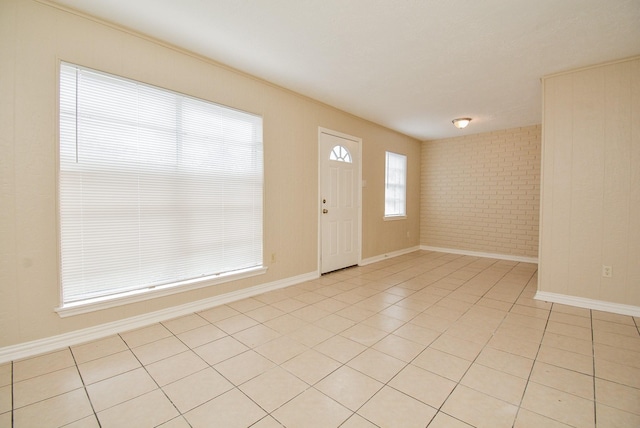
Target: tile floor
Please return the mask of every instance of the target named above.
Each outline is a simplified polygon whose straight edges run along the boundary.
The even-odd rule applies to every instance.
[[[257,427],[428,427],[640,427],[640,319],[532,300],[536,285],[536,265],[422,251],[366,266],[347,269],[295,286],[44,355],[0,365],[0,427]]]

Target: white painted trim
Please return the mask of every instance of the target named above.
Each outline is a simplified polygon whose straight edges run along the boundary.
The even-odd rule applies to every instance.
[[[305,274],[255,286],[217,296],[124,319],[41,339],[0,348],[0,364],[10,361],[29,357],[106,337],[115,334],[182,316],[253,296],[319,278],[319,271],[313,271]]]
[[[513,261],[531,263],[538,264],[538,258],[520,256],[489,253],[455,249],[426,246],[424,245],[419,247],[422,250],[440,252],[464,255],[480,257],[486,258],[490,258]]]
[[[393,252],[380,255],[361,260],[358,265],[363,266],[381,261],[386,259],[395,257],[399,256],[420,250],[420,246],[416,246],[410,248],[399,250]]]
[[[263,266],[251,268],[236,272],[214,276],[203,279],[189,280],[157,287],[152,289],[146,288],[100,298],[87,300],[75,303],[64,305],[55,310],[61,318],[92,312],[109,308],[179,293],[186,291],[207,287],[263,274],[269,269]]]
[[[590,309],[637,317],[640,317],[640,307],[604,301],[549,292],[537,291],[533,299]]]

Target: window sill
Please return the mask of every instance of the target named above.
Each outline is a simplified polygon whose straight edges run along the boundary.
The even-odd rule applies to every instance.
[[[401,216],[386,216],[382,218],[384,219],[382,220],[387,221],[403,220],[407,219],[407,216],[405,215]]]
[[[268,268],[263,266],[260,266],[230,273],[212,276],[200,279],[180,282],[157,287],[131,291],[115,295],[85,300],[63,305],[54,310],[62,318],[96,311],[159,297],[171,295],[183,292],[259,275],[266,273]]]

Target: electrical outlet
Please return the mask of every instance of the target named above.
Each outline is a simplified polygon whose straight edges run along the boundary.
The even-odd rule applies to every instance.
[[[612,267],[610,266],[603,265],[602,268],[602,276],[608,278],[612,277]]]
[[[276,253],[271,253],[271,263],[276,263]]]

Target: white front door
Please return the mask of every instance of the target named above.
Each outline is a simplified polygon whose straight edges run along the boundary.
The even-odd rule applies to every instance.
[[[320,178],[321,257],[320,262],[320,272],[324,273],[355,265],[359,262],[360,245],[359,241],[360,231],[360,211],[359,207],[360,195],[360,140],[327,130],[321,130],[319,134]]]

